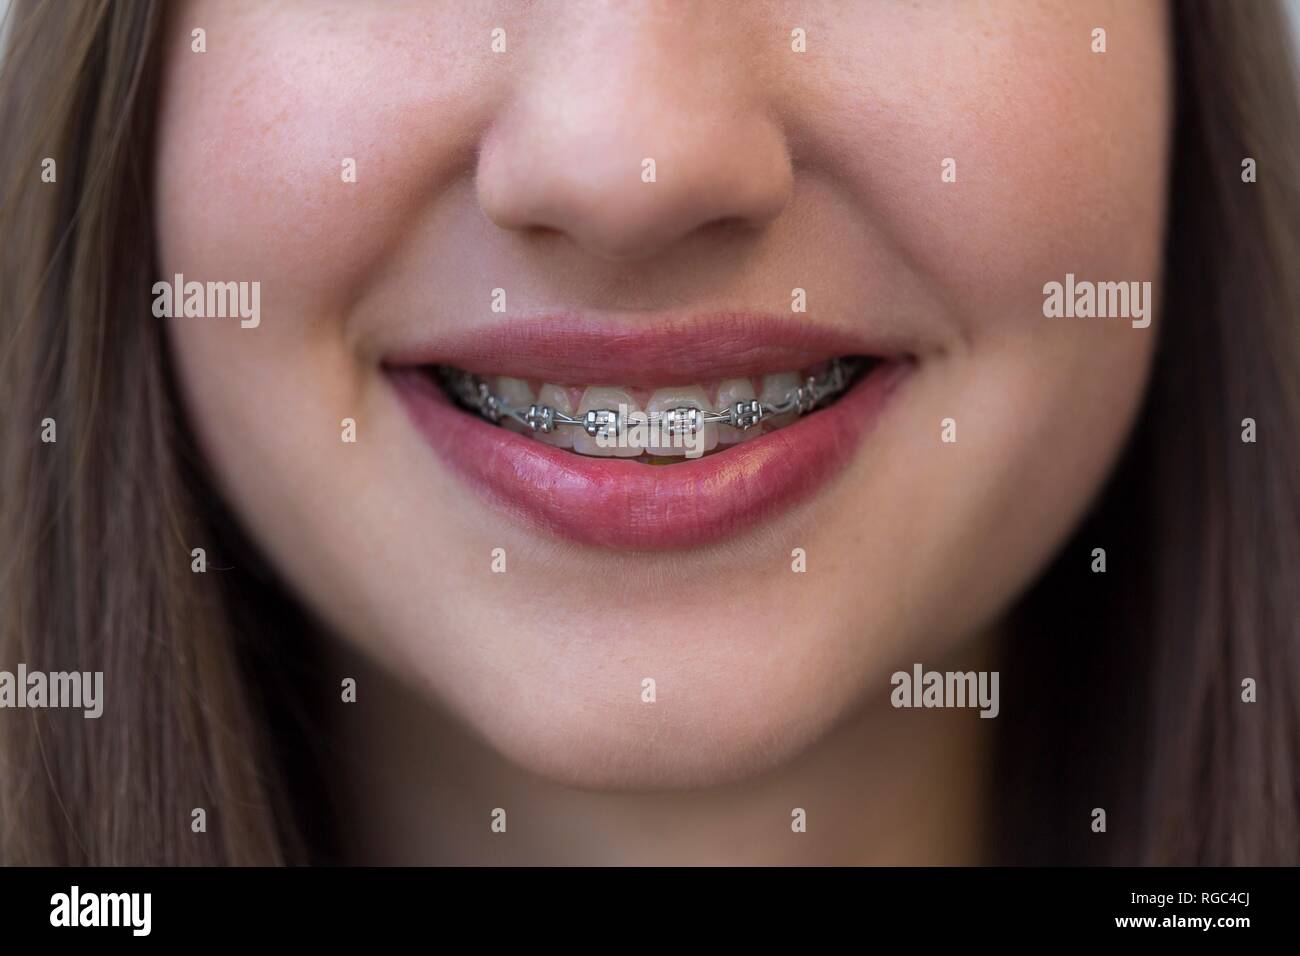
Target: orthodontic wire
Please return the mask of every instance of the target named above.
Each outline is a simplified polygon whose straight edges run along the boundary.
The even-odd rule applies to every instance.
[[[808,376],[803,384],[791,390],[781,402],[774,403],[746,400],[735,402],[724,412],[690,406],[680,406],[652,414],[647,421],[667,428],[670,434],[694,435],[706,424],[725,424],[743,431],[756,426],[765,418],[789,413],[806,414],[847,388],[862,363],[856,362],[846,371],[849,362],[836,358],[821,376]],[[550,433],[557,427],[581,427],[591,437],[615,437],[622,431],[617,409],[591,409],[580,417],[566,415],[545,404],[533,403],[527,409],[510,405],[493,392],[481,376],[444,366],[439,368],[439,376],[461,402],[495,424],[508,417],[535,432]]]

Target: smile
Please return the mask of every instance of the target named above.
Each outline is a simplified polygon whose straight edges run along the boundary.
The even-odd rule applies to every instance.
[[[855,358],[838,358],[802,373],[788,373],[726,380],[710,386],[695,385],[649,391],[597,386],[572,388],[551,384],[538,385],[506,376],[484,377],[448,366],[439,366],[434,372],[452,397],[494,423],[535,435],[544,442],[582,454],[600,457],[625,457],[655,465],[690,459],[785,426],[839,396],[869,362]]]
[[[416,343],[387,358],[385,371],[414,424],[441,461],[493,505],[527,526],[587,545],[625,550],[659,550],[704,546],[753,528],[809,498],[845,467],[894,392],[916,363],[894,344],[869,343],[789,321],[723,316],[682,324],[630,328],[569,319],[509,324],[456,340]]]

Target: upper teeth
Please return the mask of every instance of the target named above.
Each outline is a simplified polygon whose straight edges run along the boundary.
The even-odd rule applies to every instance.
[[[482,377],[444,365],[438,371],[450,390],[463,402],[486,417],[516,431],[531,431],[544,441],[588,455],[633,457],[645,452],[654,455],[695,457],[721,444],[731,444],[756,434],[760,422],[778,428],[845,389],[856,369],[852,360],[834,359],[819,376],[802,376],[792,372],[763,376],[759,395],[748,378],[719,382],[713,402],[702,386],[655,390],[643,410],[628,390],[598,385],[585,389],[575,411],[568,389],[546,383],[535,393],[526,381],[499,375],[492,385]]]

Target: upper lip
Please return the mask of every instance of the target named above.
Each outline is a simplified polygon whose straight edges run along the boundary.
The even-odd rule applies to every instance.
[[[708,315],[604,318],[569,313],[539,317],[509,319],[464,327],[442,334],[433,332],[391,350],[385,363],[394,366],[447,364],[472,372],[567,384],[604,383],[640,387],[691,383],[798,370],[833,357],[853,355],[892,358],[908,354],[908,344],[818,324],[807,317],[737,312],[715,312]]]

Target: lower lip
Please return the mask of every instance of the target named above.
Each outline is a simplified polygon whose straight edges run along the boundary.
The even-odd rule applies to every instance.
[[[412,419],[439,457],[488,501],[529,526],[584,545],[631,551],[655,551],[698,547],[724,540],[771,520],[822,490],[848,463],[913,365],[909,360],[879,363],[837,402],[783,428],[701,458],[663,466],[651,466],[623,459],[583,456],[494,425],[455,406],[424,370],[408,367],[389,369],[390,378]]]

